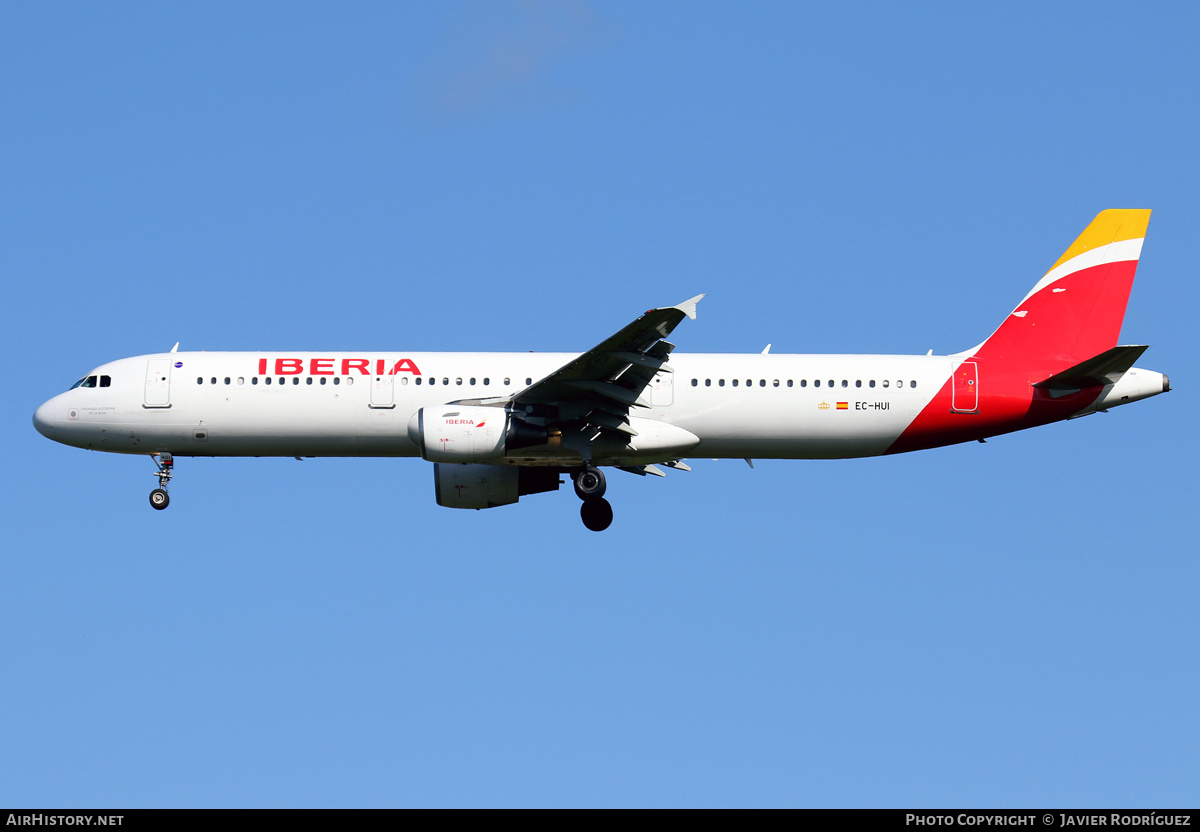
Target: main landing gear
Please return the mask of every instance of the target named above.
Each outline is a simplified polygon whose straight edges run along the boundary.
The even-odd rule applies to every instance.
[[[150,456],[157,466],[156,476],[159,480],[159,487],[150,493],[149,500],[152,507],[157,510],[165,509],[170,501],[167,489],[168,484],[173,475],[173,457],[169,452]]]
[[[574,485],[576,493],[583,502],[580,513],[585,527],[592,531],[603,531],[611,525],[613,518],[612,506],[603,497],[606,490],[606,481],[602,471],[588,464],[574,476]]]

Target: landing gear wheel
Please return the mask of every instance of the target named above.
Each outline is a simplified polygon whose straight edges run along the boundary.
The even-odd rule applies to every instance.
[[[166,452],[155,453],[150,455],[157,468],[155,475],[159,482],[159,487],[150,493],[149,498],[151,506],[157,510],[164,510],[169,504],[170,500],[166,489],[173,475],[174,460],[171,454]]]
[[[589,530],[598,532],[606,529],[611,525],[613,518],[613,509],[606,499],[594,497],[584,500],[580,512],[583,523]]]
[[[590,499],[603,497],[606,490],[606,481],[602,472],[597,468],[588,466],[578,473],[574,480],[574,485],[577,496],[581,499],[586,501]]]

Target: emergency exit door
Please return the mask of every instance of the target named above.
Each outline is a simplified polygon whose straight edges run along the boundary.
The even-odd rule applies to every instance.
[[[394,375],[380,375],[373,377],[371,384],[371,395],[369,407],[377,409],[390,409],[395,407],[394,398]]]
[[[650,382],[651,402],[652,406],[659,407],[666,407],[673,404],[673,373],[665,372],[658,372]]]
[[[963,413],[974,413],[978,411],[978,371],[976,362],[970,361],[964,361],[954,370],[952,389],[952,411]]]

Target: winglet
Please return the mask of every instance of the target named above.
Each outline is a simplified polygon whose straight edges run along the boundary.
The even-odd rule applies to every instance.
[[[705,297],[705,294],[700,294],[673,307],[681,311],[691,319],[696,320],[696,307],[699,301]]]
[[[179,342],[176,342],[175,344],[170,351],[172,353],[176,353],[178,350],[179,346]]]

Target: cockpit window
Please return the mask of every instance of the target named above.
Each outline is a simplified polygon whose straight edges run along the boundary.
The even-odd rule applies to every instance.
[[[72,385],[69,389],[84,388],[107,387],[111,387],[111,377],[106,375],[101,376],[91,375],[80,379]]]

